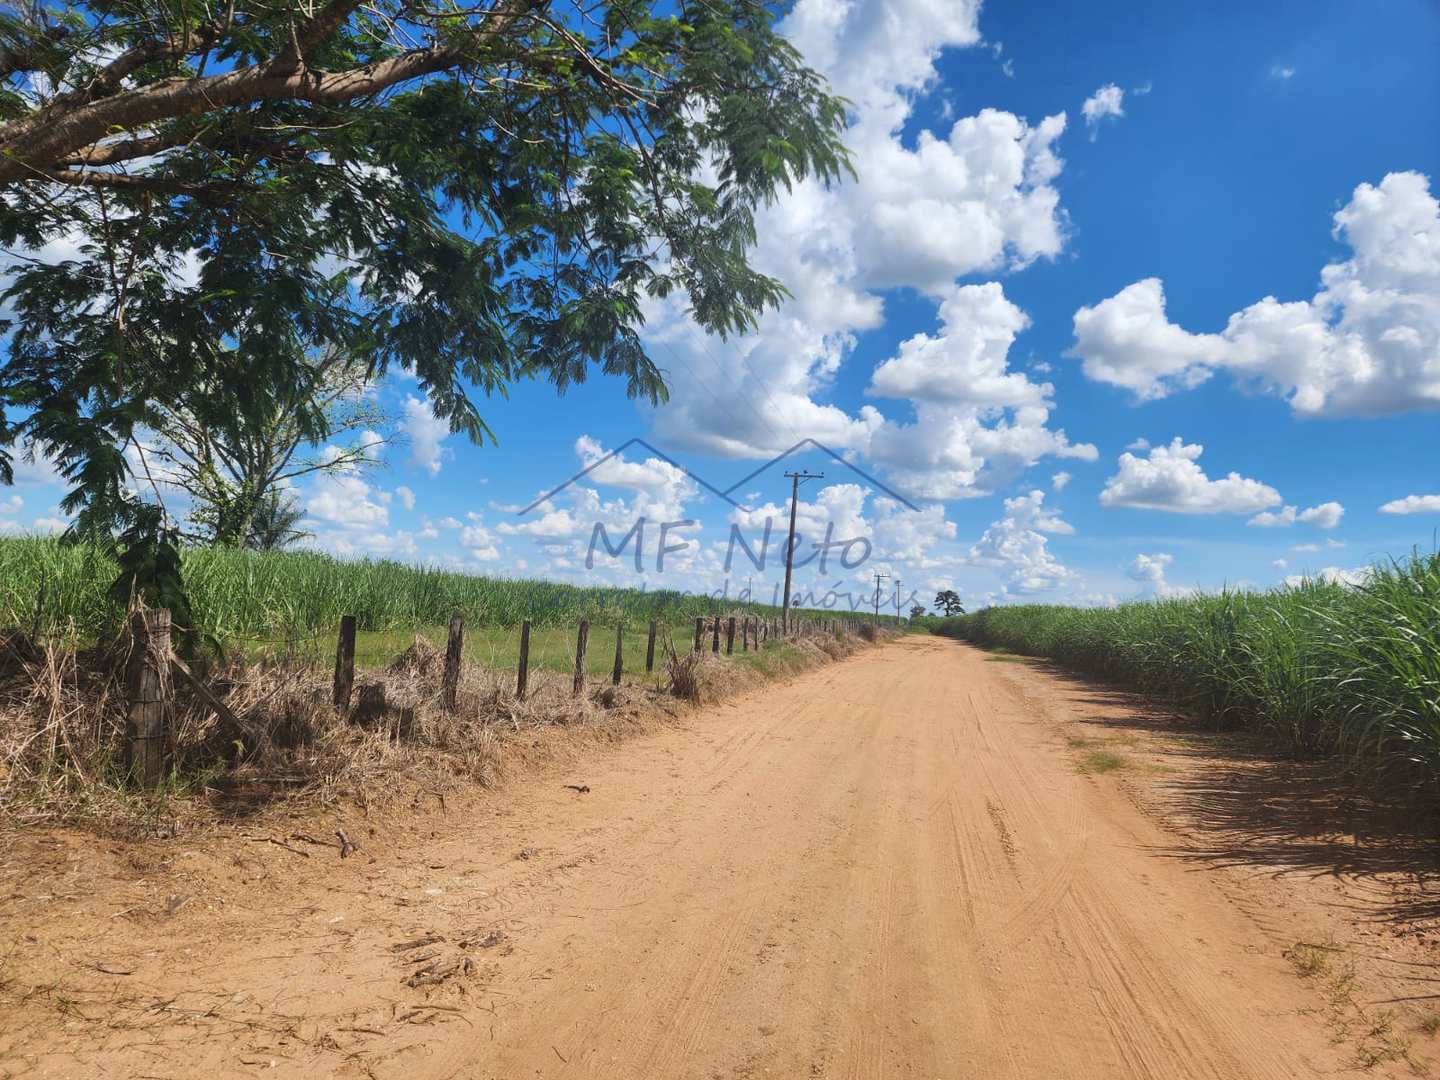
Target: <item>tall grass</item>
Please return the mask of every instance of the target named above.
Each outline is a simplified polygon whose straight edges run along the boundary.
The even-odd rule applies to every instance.
[[[1024,655],[1043,657],[1161,696],[1216,726],[1256,730],[1303,754],[1341,753],[1366,770],[1432,798],[1440,798],[1440,554],[1415,554],[1405,560],[1377,566],[1361,586],[1315,581],[1267,592],[1230,592],[1091,609],[1041,605],[998,606],[937,623],[936,631]]]
[[[355,614],[361,630],[396,630],[444,624],[455,613],[463,614],[472,626],[513,626],[528,618],[538,626],[573,624],[580,619],[666,619],[678,622],[716,611],[714,598],[671,590],[646,591],[611,587],[581,587],[544,581],[487,577],[384,560],[342,560],[317,552],[253,552],[214,548],[190,548],[183,551],[183,573],[199,629],[223,641],[332,632],[341,614]],[[63,544],[50,538],[0,538],[0,626],[30,627],[43,588],[42,621],[46,629],[72,628],[81,639],[92,639],[113,623],[117,613],[106,593],[119,572],[114,562],[92,546]],[[771,610],[763,605],[751,605],[756,612]]]

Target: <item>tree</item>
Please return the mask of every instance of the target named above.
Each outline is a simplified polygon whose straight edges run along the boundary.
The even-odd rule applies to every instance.
[[[26,257],[4,294],[10,355],[0,377],[0,478],[10,479],[10,446],[35,444],[72,484],[64,503],[83,531],[110,532],[135,520],[127,461],[140,433],[202,391],[217,413],[272,412],[291,405],[307,431],[324,431],[322,409],[304,396],[308,356],[331,353],[376,379],[397,366],[414,374],[437,416],[478,442],[492,436],[471,395],[500,395],[518,378],[546,379],[562,392],[594,368],[625,380],[630,395],[662,401],[665,380],[638,337],[645,303],[680,293],[700,326],[720,334],[745,331],[785,291],[749,265],[754,206],[807,176],[829,183],[847,170],[844,106],[774,29],[775,11],[761,0],[602,0],[565,6],[541,0],[500,0],[481,6],[411,0],[284,1],[34,0],[0,16],[0,240]]]
[[[959,596],[954,590],[946,589],[937,593],[933,606],[941,610],[947,617],[964,614],[965,610]]]
[[[176,489],[190,498],[191,539],[231,546],[275,546],[287,535],[293,540],[305,535],[292,528],[300,515],[290,499],[281,500],[279,490],[310,474],[350,472],[375,462],[375,450],[386,442],[389,419],[373,398],[363,372],[332,356],[308,361],[299,401],[266,394],[242,403],[242,409],[217,408],[207,381],[175,402],[157,403],[151,410],[150,439],[136,440],[136,459],[158,502],[164,502],[164,489]],[[263,509],[270,519],[257,528],[256,517]],[[305,421],[314,414],[323,422],[318,429]],[[311,451],[323,438],[327,443],[316,452]],[[337,445],[336,439],[348,439],[347,445]]]
[[[923,618],[926,614],[926,608],[922,605],[916,602],[910,609],[909,615],[912,620]]]
[[[263,551],[279,549],[313,535],[296,528],[303,514],[292,498],[286,498],[273,489],[258,505],[252,518],[246,546]]]

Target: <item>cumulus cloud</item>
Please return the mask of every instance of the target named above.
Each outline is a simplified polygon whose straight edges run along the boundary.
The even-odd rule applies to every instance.
[[[1338,502],[1330,501],[1302,511],[1299,515],[1299,522],[1313,524],[1322,529],[1332,529],[1338,525],[1345,512],[1343,506]]]
[[[584,434],[573,444],[576,458],[591,470],[581,479],[540,504],[522,518],[502,520],[493,527],[495,535],[530,539],[544,559],[536,568],[541,574],[584,575],[592,581],[635,584],[637,547],[641,574],[657,570],[662,539],[666,549],[663,574],[694,572],[685,587],[698,587],[700,568],[695,559],[701,554],[694,525],[680,526],[672,524],[689,519],[687,503],[698,495],[698,485],[681,469],[658,458],[633,460],[623,454],[612,454],[597,440]],[[485,536],[471,530],[467,537],[477,543],[478,558],[485,558]],[[491,503],[506,513],[520,509]],[[470,514],[470,520],[479,526],[479,515]],[[684,550],[673,551],[675,545],[684,543]],[[606,546],[622,551],[611,555]]]
[[[1373,575],[1373,568],[1367,566],[1348,569],[1330,566],[1313,573],[1286,576],[1284,580],[1285,585],[1292,588],[1298,587],[1309,581],[1319,581],[1357,586],[1365,585]]]
[[[45,515],[35,518],[32,528],[38,533],[52,535],[61,533],[68,529],[71,523],[69,519],[63,517],[51,515]]]
[[[498,542],[491,532],[483,524],[479,514],[470,513],[471,524],[460,528],[459,543],[471,559],[478,562],[486,562],[498,560],[501,555]]]
[[[1067,486],[1071,479],[1071,474],[1065,471],[1061,471],[1054,474],[1051,481],[1052,489],[1057,493],[1063,490]]]
[[[1416,513],[1440,513],[1440,494],[1433,495],[1411,495],[1387,502],[1378,508],[1381,513],[1396,515],[1406,515]]]
[[[433,475],[438,475],[448,452],[443,442],[450,433],[448,421],[435,417],[428,403],[416,396],[408,396],[404,402],[400,425],[410,445],[410,458],[412,463]]]
[[[394,494],[399,499],[401,503],[407,511],[415,509],[416,499],[414,492],[407,486],[401,485],[396,487]]]
[[[907,475],[921,491],[948,498],[980,474],[991,456],[1031,461],[1069,443],[1047,427],[1049,389],[1004,370],[1004,349],[1026,321],[995,286],[986,293],[962,294],[954,286],[958,276],[1011,269],[1061,253],[1067,226],[1054,183],[1063,166],[1054,148],[1067,123],[1062,113],[1034,123],[994,108],[946,122],[940,130],[908,130],[915,104],[937,84],[935,61],[943,49],[980,45],[976,4],[928,0],[837,4],[830,0],[799,0],[784,20],[783,31],[855,106],[846,140],[865,167],[858,181],[833,188],[803,182],[759,212],[754,265],[786,282],[794,298],[762,318],[758,332],[722,342],[699,332],[678,297],[652,303],[647,311],[646,344],[670,370],[672,402],[656,414],[655,434],[674,445],[727,457],[770,456],[809,436],[837,449],[854,449]],[[945,330],[912,340],[877,373],[874,394],[911,401],[935,394],[917,424],[899,423],[871,404],[852,413],[823,399],[860,333],[883,324],[882,292],[905,285],[936,300]],[[946,361],[985,370],[985,388],[976,394],[945,372]],[[966,340],[951,319],[984,319]],[[987,393],[1004,399],[992,404],[978,399]]]
[[[1038,489],[1004,502],[1005,515],[990,525],[969,552],[969,562],[974,565],[996,568],[1001,574],[1008,594],[1027,595],[1052,591],[1077,578],[1076,574],[1064,565],[1048,550],[1046,534],[1069,534],[1074,530],[1055,513],[1044,510],[1044,492]]]
[[[1147,554],[1142,553],[1137,555],[1126,570],[1126,576],[1142,584],[1141,596],[1168,598],[1190,595],[1197,591],[1192,587],[1178,586],[1170,584],[1166,577],[1167,570],[1174,560],[1174,556],[1169,553],[1159,553]]]
[[[916,422],[904,424],[883,420],[873,425],[867,447],[871,459],[916,497],[945,499],[985,493],[1004,485],[1045,455],[1094,460],[1099,452],[1089,444],[1071,444],[1064,431],[1048,427],[1053,387],[1008,369],[1008,353],[1016,335],[1029,324],[1026,315],[1006,297],[999,283],[955,287],[940,306],[941,328],[936,334],[919,333],[902,343],[896,356],[881,363],[873,373],[869,392],[877,396],[908,398],[915,410]]]
[[[1124,90],[1112,83],[1101,87],[1082,104],[1082,114],[1090,133],[1091,142],[1096,139],[1100,123],[1107,117],[1122,118],[1125,114],[1123,108]]]
[[[381,528],[388,526],[388,510],[378,493],[361,477],[354,473],[322,473],[311,485],[306,511],[308,515],[327,524]]]
[[[1322,529],[1331,529],[1338,525],[1345,512],[1343,506],[1339,502],[1331,501],[1301,511],[1295,506],[1287,505],[1278,511],[1267,511],[1256,515],[1247,522],[1248,526],[1269,527],[1288,527],[1298,522],[1313,524]]]
[[[1270,295],[1231,316],[1220,333],[1193,333],[1168,320],[1163,283],[1155,277],[1138,281],[1092,307],[1081,307],[1074,316],[1075,341],[1068,355],[1080,358],[1088,377],[1131,390],[1138,400],[1151,400],[1196,386],[1223,369],[1246,387],[1281,396],[1298,416],[1373,416],[1440,407],[1440,203],[1430,194],[1428,178],[1416,171],[1389,173],[1378,186],[1362,183],[1334,217],[1333,236],[1351,247],[1351,257],[1323,268],[1320,289],[1312,299],[1283,302]]]
[[[1218,513],[1252,513],[1282,502],[1279,492],[1267,485],[1232,472],[1222,479],[1211,480],[1197,463],[1204,449],[1200,444],[1185,444],[1176,436],[1168,446],[1154,446],[1144,458],[1126,451],[1120,455],[1118,472],[1107,480],[1100,496],[1101,504],[1108,507],[1127,507],[1195,514]]]
[[[25,443],[11,450],[11,462],[14,484],[18,487],[38,486],[48,484],[64,484],[65,480],[56,468],[54,462],[48,458],[32,443]]]

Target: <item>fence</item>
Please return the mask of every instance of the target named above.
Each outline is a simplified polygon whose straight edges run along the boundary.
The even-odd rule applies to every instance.
[[[171,650],[171,614],[165,608],[134,612],[130,624],[132,648],[126,674],[127,699],[127,746],[132,778],[139,784],[153,788],[163,780],[172,673],[182,679],[216,712],[233,721],[230,711]],[[814,618],[791,617],[789,628],[777,617],[718,615],[696,617],[692,652],[699,653],[705,645],[718,656],[723,638],[725,655],[734,655],[738,633],[740,652],[758,651],[775,641],[829,636],[839,638],[855,632],[871,620],[856,617]],[[339,621],[334,663],[333,704],[342,713],[350,711],[356,672],[357,618],[346,614]],[[448,625],[440,698],[442,708],[453,713],[457,708],[458,690],[464,663],[465,619],[455,614]],[[516,699],[525,700],[530,687],[532,623],[526,619],[519,627],[515,687]],[[571,692],[576,698],[585,694],[591,623],[582,618],[576,632]],[[614,623],[614,652],[608,680],[619,687],[625,675],[625,622]],[[651,618],[647,629],[644,672],[654,674],[660,622]]]

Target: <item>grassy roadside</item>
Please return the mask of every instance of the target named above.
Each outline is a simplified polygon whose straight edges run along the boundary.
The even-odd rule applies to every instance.
[[[610,684],[615,632],[593,629],[585,693],[572,693],[573,630],[557,627],[532,632],[530,691],[523,700],[515,697],[515,639],[507,633],[470,632],[454,710],[445,708],[441,694],[444,630],[362,634],[352,706],[341,712],[331,701],[332,644],[314,664],[292,650],[279,660],[234,653],[207,676],[210,688],[229,709],[228,719],[178,686],[169,718],[169,778],[159,791],[136,791],[128,782],[124,763],[125,711],[120,672],[100,657],[51,642],[0,677],[0,820],[23,825],[69,824],[117,835],[140,835],[244,816],[278,805],[315,809],[345,802],[367,807],[417,793],[440,794],[470,784],[491,785],[504,775],[508,764],[576,739],[612,740],[675,717],[690,705],[707,703],[797,671],[849,655],[867,644],[861,636],[803,635],[793,640],[774,639],[749,652],[691,652],[693,622],[670,651],[657,646],[656,672],[644,674],[645,627],[626,634],[627,676],[618,687]]]
[[[1165,699],[1214,727],[1249,731],[1300,755],[1340,755],[1389,794],[1440,802],[1440,554],[1417,554],[1404,562],[1375,566],[1361,585],[1315,581],[1265,592],[1231,592],[1085,609],[1043,605],[998,607],[931,623],[933,631],[1019,656],[1043,657]]]

